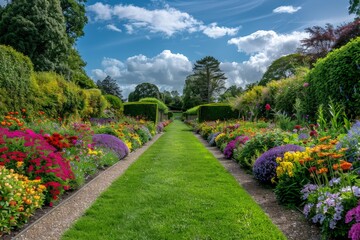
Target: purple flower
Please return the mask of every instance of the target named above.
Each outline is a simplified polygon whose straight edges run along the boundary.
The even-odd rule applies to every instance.
[[[129,150],[125,143],[123,141],[116,137],[108,134],[94,134],[92,138],[94,146],[102,147],[107,148],[113,151],[118,155],[119,159],[121,159],[125,157],[129,154]]]
[[[255,162],[254,166],[253,167],[253,173],[255,178],[264,183],[270,183],[272,178],[276,176],[276,168],[278,164],[276,162],[276,158],[279,157],[283,157],[286,152],[294,151],[302,151],[305,149],[304,148],[297,145],[288,144],[288,145],[281,146],[275,147],[262,154]]]
[[[157,132],[158,133],[162,132],[164,130],[164,126],[163,123],[160,122],[158,123],[156,128]]]
[[[310,184],[306,184],[301,191],[302,195],[303,193],[302,199],[305,200],[308,198],[309,194],[310,194],[317,190],[318,189],[318,185],[309,183]]]
[[[224,150],[224,154],[227,159],[231,159],[232,155],[233,155],[233,151],[237,146],[239,144],[244,144],[250,139],[246,136],[241,135],[236,137],[235,140],[230,141],[227,145]]]
[[[353,225],[352,226],[348,234],[348,238],[352,239],[353,240],[360,240],[360,223],[357,223]]]

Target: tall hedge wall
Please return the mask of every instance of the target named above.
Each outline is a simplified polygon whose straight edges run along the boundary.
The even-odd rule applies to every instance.
[[[158,122],[158,106],[156,103],[140,102],[131,102],[129,103],[125,103],[124,106],[124,115],[134,117],[140,117],[150,121],[152,121],[156,123]]]
[[[232,110],[231,106],[228,104],[208,104],[206,105],[201,105],[199,106],[198,115],[199,122],[209,121],[222,120],[234,119],[238,118],[240,112]]]
[[[355,118],[360,116],[360,36],[344,46],[329,53],[325,58],[318,60],[314,67],[305,78],[305,81],[309,83],[304,100],[304,107],[311,116],[315,115],[316,111],[320,104],[327,106],[330,98],[336,103],[344,104],[346,112],[349,117]]]
[[[36,104],[36,99],[39,94],[37,85],[33,76],[33,66],[30,59],[22,54],[16,51],[12,48],[4,45],[0,45],[0,113],[5,113],[9,111],[18,111],[24,107],[29,112],[33,109]]]

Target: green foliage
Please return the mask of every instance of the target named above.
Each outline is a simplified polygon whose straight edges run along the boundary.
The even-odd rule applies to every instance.
[[[232,110],[231,106],[228,104],[222,104],[216,103],[218,104],[213,103],[215,104],[211,104],[203,105],[199,106],[198,110],[199,122],[209,121],[222,120],[236,119],[239,115],[238,111],[234,110]]]
[[[183,91],[183,109],[189,109],[193,107],[197,106],[203,103],[200,95],[199,89],[196,83],[195,78],[193,75],[191,75],[187,77],[185,81],[185,85]]]
[[[103,94],[110,94],[116,96],[121,99],[122,99],[122,91],[116,81],[109,76],[108,76],[103,80],[98,80],[97,83],[98,88],[102,91]]]
[[[223,94],[221,94],[218,100],[221,102],[226,102],[230,99],[234,98],[239,95],[244,91],[242,88],[243,87],[237,87],[236,85],[232,85],[227,89],[226,90]]]
[[[134,117],[138,117],[157,123],[158,119],[158,106],[156,103],[142,102],[131,102],[129,103],[125,103],[124,106],[124,115]]]
[[[304,107],[307,113],[314,117],[317,110],[322,103],[324,106],[328,104],[330,98],[336,103],[343,104],[345,108],[345,112],[352,120],[360,115],[360,71],[359,67],[360,59],[360,36],[344,46],[329,53],[325,58],[318,60],[314,67],[305,78],[305,81],[309,83],[309,87],[306,88],[306,94],[303,101]]]
[[[187,82],[185,83],[189,85],[183,88],[190,92],[192,91],[196,92],[200,98],[202,103],[210,103],[213,99],[215,95],[220,93],[225,87],[225,82],[226,78],[224,73],[219,69],[220,62],[212,56],[207,56],[195,62],[193,70],[193,74],[187,78],[188,81],[192,81],[192,83]],[[189,87],[194,88],[189,90]]]
[[[53,116],[65,118],[71,115],[78,116],[79,112],[84,109],[84,100],[80,94],[81,90],[78,86],[71,82],[66,81],[63,77],[53,72],[36,72],[35,77],[36,81],[42,93],[41,100],[39,103],[39,109],[45,112],[49,116]]]
[[[264,134],[257,134],[252,138],[248,141],[246,143],[234,156],[236,161],[247,170],[252,169],[254,163],[257,157],[255,156],[259,156],[263,153],[269,149],[274,147],[284,145],[284,139],[288,137],[287,133],[280,131],[271,131]]]
[[[158,106],[158,110],[163,112],[163,113],[167,114],[169,110],[167,106],[166,107],[165,103],[158,99],[154,98],[143,98],[139,100],[139,102],[143,102],[156,103]]]
[[[83,90],[82,90],[81,94],[84,100],[84,105],[83,109],[80,114],[82,118],[88,119],[94,117],[101,117],[108,104],[105,98],[101,93],[102,92],[98,89],[85,89]]]
[[[86,65],[86,64],[82,59],[79,53],[76,49],[72,48],[71,47],[70,52],[70,53],[68,57],[67,62],[69,69],[69,73],[68,71],[65,75],[67,80],[74,82],[74,83],[82,88],[87,89],[96,88],[96,85],[93,80],[88,77],[84,69]]]
[[[296,54],[292,54],[285,56],[281,57],[273,62],[268,68],[261,79],[258,84],[259,85],[265,86],[266,84],[272,80],[276,80],[285,79],[294,76],[297,72],[298,68],[307,67],[309,69],[310,65],[309,61],[305,55],[302,55],[298,53],[294,53]]]
[[[66,33],[65,22],[59,0],[18,0],[12,2],[6,6],[0,20],[0,43],[12,46],[18,51],[30,57],[34,65],[35,71],[55,71],[62,72],[65,67],[70,47]]]
[[[116,96],[108,94],[103,96],[105,97],[106,101],[107,99],[108,105],[107,110],[109,111],[108,114],[113,116],[115,117],[119,117],[122,115],[123,109],[124,109],[123,104],[120,98]]]
[[[32,76],[33,72],[33,67],[29,58],[11,48],[11,47],[0,45],[0,113],[4,114],[9,111],[18,111],[23,108],[26,108],[29,114],[34,107],[36,108],[36,100],[39,95],[38,87],[36,82]]]
[[[348,9],[349,10],[349,14],[355,14],[359,16],[360,16],[360,1],[358,0],[351,0],[349,1],[350,5]]]
[[[198,112],[200,105],[198,106],[196,106],[187,110],[185,113],[188,115],[197,115],[198,113]]]
[[[304,73],[297,75],[292,78],[280,80],[283,82],[282,84],[278,89],[275,95],[275,109],[276,109],[285,113],[289,116],[293,115],[296,111],[295,107],[296,99],[304,96],[305,92],[305,88],[304,85],[305,81],[304,77]]]
[[[168,119],[172,119],[174,115],[173,112],[169,111],[168,114]]]
[[[140,100],[140,99],[149,97],[152,98],[160,99],[160,92],[157,86],[153,84],[149,83],[141,83],[135,87],[135,90],[129,94],[128,99],[129,102],[135,102]]]
[[[297,175],[293,177],[286,176],[282,177],[280,181],[277,184],[274,190],[274,192],[276,196],[277,201],[281,204],[290,207],[296,207],[301,205],[303,201],[302,198],[301,200],[302,195],[301,191],[304,185],[308,183],[308,180],[300,175]]]

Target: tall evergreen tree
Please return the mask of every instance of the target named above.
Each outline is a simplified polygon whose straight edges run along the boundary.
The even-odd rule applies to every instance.
[[[107,76],[103,81],[99,80],[97,81],[97,85],[104,95],[105,94],[110,94],[119,97],[121,100],[122,98],[122,91],[116,81],[117,80],[115,80],[109,76]]]
[[[0,43],[11,46],[17,50],[30,57],[34,65],[35,71],[59,71],[66,63],[70,47],[65,27],[65,21],[60,4],[60,0],[16,0],[7,5],[2,12],[0,22]]]
[[[226,78],[224,73],[220,69],[219,65],[221,65],[219,61],[213,57],[207,56],[200,60],[196,61],[193,70],[194,71],[193,76],[196,83],[195,86],[199,88],[200,97],[203,102],[210,103],[212,100],[215,94],[220,94],[221,91],[225,89],[225,82]]]

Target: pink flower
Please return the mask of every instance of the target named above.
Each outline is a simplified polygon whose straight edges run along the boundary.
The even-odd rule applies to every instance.
[[[307,83],[306,81],[303,85],[303,87],[308,87],[309,85],[308,81]]]
[[[272,110],[271,109],[271,108],[270,104],[266,104],[265,107],[266,111]]]

